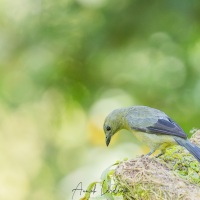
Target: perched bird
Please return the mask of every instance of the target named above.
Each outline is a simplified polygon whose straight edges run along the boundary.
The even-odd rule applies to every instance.
[[[106,145],[108,146],[113,135],[117,132],[122,129],[126,129],[131,132],[132,132],[134,136],[144,143],[150,148],[150,152],[146,155],[150,155],[157,150],[161,150],[161,153],[163,153],[166,147],[171,145],[178,144],[184,147],[200,162],[200,148],[193,144],[189,141],[186,134],[181,127],[163,112],[159,110],[145,106],[134,106],[125,108],[117,109],[111,112],[106,118],[104,124],[104,130],[106,138]]]

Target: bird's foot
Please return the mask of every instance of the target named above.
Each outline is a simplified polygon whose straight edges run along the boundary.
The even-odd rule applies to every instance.
[[[161,153],[160,153],[154,157],[158,158],[164,154],[163,152]]]

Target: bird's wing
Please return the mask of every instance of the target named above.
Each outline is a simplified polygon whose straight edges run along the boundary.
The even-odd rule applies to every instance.
[[[153,118],[146,118],[144,121],[144,118],[132,118],[131,121],[133,123],[130,123],[133,130],[135,130],[148,133],[150,134],[167,135],[177,136],[183,138],[187,139],[187,136],[180,126],[178,124],[168,117],[159,118],[155,117],[151,117]],[[130,118],[129,119],[130,121]]]
[[[157,122],[150,126],[146,127],[146,129],[148,133],[152,133],[168,135],[176,136],[187,139],[187,136],[180,126],[175,122],[169,118],[165,118],[167,119],[158,119]]]

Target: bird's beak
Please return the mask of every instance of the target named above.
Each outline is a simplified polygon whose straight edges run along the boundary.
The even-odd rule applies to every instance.
[[[106,135],[106,145],[108,146],[110,142],[111,138],[111,136],[110,135]]]

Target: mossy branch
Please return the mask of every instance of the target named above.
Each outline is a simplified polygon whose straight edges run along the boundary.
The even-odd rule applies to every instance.
[[[112,188],[105,188],[110,194],[105,198],[109,199],[110,195],[112,195],[112,199],[117,196],[121,195],[123,200],[161,200],[159,199],[166,200],[178,199],[181,200],[195,200],[200,199],[200,163],[184,148],[180,146],[176,145],[175,146],[168,148],[164,154],[158,158],[145,156],[141,156],[132,160],[122,161],[118,163],[116,168],[111,173],[107,169],[107,176],[110,176],[108,181],[112,180],[114,184],[113,188],[114,187],[118,186],[114,193]],[[190,140],[193,143],[200,146],[200,130],[195,130],[193,135]],[[102,178],[102,182],[106,180]]]
[[[132,160],[121,162],[116,168],[114,176],[115,182],[118,186],[124,190],[126,189],[127,192],[122,194],[125,200],[134,199],[138,199],[153,200],[162,199],[166,200],[177,199],[191,200],[200,199],[200,165],[198,161],[186,150],[182,147],[177,145],[170,148],[166,149],[166,153],[159,157],[159,158],[143,156]],[[200,131],[195,131],[195,132],[190,140],[197,145],[200,145]]]

